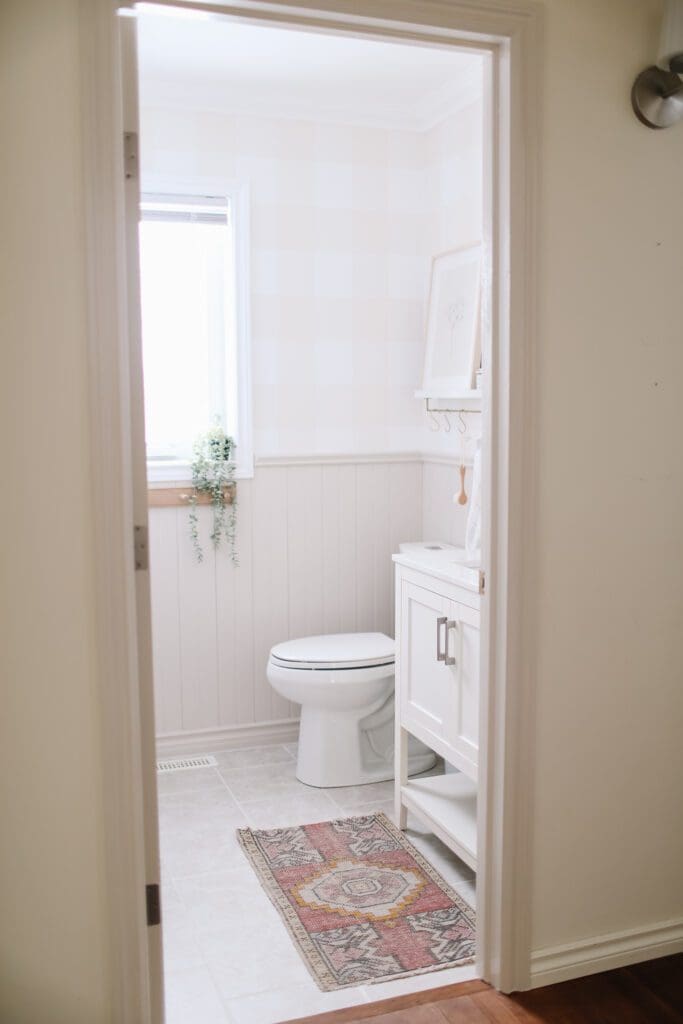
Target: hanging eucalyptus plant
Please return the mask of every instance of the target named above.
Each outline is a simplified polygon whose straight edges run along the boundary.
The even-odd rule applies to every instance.
[[[203,552],[199,538],[198,521],[198,504],[201,495],[208,495],[213,512],[213,527],[210,536],[214,548],[218,548],[223,537],[227,542],[233,564],[238,565],[236,549],[236,512],[235,465],[232,459],[235,445],[233,440],[219,425],[198,437],[193,447],[192,476],[193,491],[189,498],[190,512],[190,533],[198,562],[203,561]]]

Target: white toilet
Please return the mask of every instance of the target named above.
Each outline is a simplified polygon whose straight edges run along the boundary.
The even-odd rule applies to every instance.
[[[348,786],[387,780],[394,777],[394,641],[383,633],[357,633],[315,636],[279,643],[271,649],[266,675],[274,689],[285,698],[301,705],[301,720],[296,774],[300,781],[315,787]],[[436,761],[434,753],[416,740],[410,748],[409,773],[416,774],[430,769]]]

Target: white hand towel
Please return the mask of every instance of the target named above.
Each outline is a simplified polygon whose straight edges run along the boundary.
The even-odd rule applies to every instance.
[[[472,558],[480,552],[481,546],[481,520],[482,516],[481,495],[481,441],[478,440],[473,460],[473,469],[470,500],[466,528],[465,546],[468,558]]]

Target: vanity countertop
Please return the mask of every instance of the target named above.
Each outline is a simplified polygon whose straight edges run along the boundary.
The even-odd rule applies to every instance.
[[[393,555],[393,561],[400,565],[427,573],[437,579],[456,584],[477,593],[481,593],[483,576],[480,567],[480,558],[469,559],[464,548],[451,547],[438,550],[417,550]]]

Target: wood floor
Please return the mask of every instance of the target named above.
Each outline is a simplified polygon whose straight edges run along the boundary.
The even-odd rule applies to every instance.
[[[504,996],[480,981],[472,981],[433,990],[299,1019],[285,1024],[423,1024],[683,1024],[683,954],[510,996]]]

